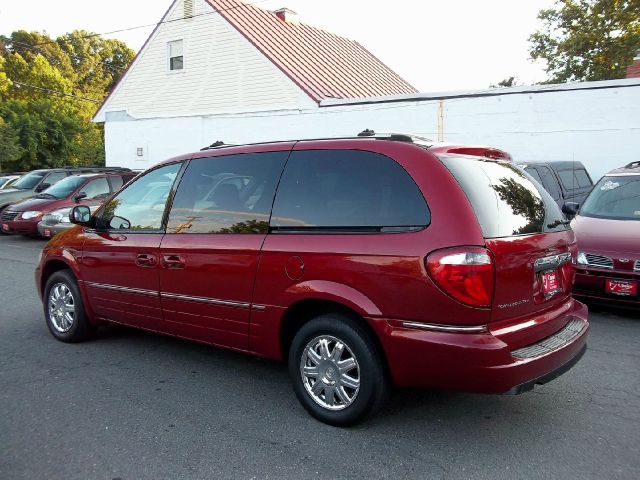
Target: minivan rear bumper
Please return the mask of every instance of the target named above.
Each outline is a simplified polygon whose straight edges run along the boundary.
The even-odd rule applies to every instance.
[[[483,393],[520,393],[531,389],[536,384],[546,383],[571,368],[580,358],[584,352],[589,328],[587,307],[575,300],[571,309],[565,313],[566,319],[561,329],[548,337],[523,348],[513,349],[507,344],[490,333],[464,333],[444,332],[398,327],[399,322],[388,319],[368,319],[376,329],[386,355],[392,379],[397,386],[405,387],[438,388]]]

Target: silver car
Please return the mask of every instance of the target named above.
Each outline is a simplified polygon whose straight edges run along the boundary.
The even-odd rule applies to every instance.
[[[37,226],[39,235],[45,238],[51,238],[63,231],[73,226],[73,225],[70,221],[69,216],[70,212],[73,207],[67,207],[58,209],[45,214]],[[100,206],[99,204],[97,205],[88,205],[92,213],[96,211]]]

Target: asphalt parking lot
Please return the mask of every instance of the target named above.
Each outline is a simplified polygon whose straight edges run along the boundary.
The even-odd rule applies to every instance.
[[[47,330],[32,277],[42,240],[0,236],[0,433],[0,479],[61,479],[366,478],[491,478],[575,478],[640,479],[640,314],[592,310],[592,327],[587,354],[575,368],[552,383],[517,397],[475,395],[436,391],[397,391],[380,415],[355,428],[338,430],[311,419],[294,398],[284,365],[255,359],[223,350],[124,328],[106,328],[92,341],[71,346],[55,341]]]

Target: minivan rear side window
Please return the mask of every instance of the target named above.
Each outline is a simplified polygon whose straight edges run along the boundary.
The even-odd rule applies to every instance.
[[[369,232],[402,230],[415,230],[423,228],[430,223],[430,211],[417,185],[406,171],[394,160],[384,155],[372,152],[355,150],[308,150],[292,152],[279,185],[274,205],[271,226],[276,231],[298,230],[313,231]]]
[[[537,188],[524,171],[511,164],[467,157],[443,156],[441,160],[454,176],[465,192],[476,214],[485,238],[493,238],[528,234],[567,229],[567,223],[557,205],[546,190]]]
[[[169,216],[166,233],[180,234],[195,233],[205,234],[224,233],[267,233],[269,226],[269,219],[276,186],[289,152],[283,151],[210,157],[191,160],[180,181]]]

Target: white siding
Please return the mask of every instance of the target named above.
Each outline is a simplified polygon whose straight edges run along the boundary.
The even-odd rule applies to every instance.
[[[443,132],[445,141],[496,146],[510,152],[517,161],[577,160],[584,163],[595,180],[608,170],[638,160],[640,141],[640,80],[634,85],[628,80],[608,82],[612,88],[592,89],[587,82],[582,89],[549,93],[520,93],[478,98],[472,96],[442,100],[444,104]],[[353,135],[368,127],[383,133],[393,131],[420,134],[436,139],[438,135],[438,107],[440,100],[413,101],[398,103],[375,103],[367,105],[344,105],[292,111],[216,115],[130,121],[107,121],[105,125],[107,164],[146,168],[170,156],[196,150],[217,140],[238,144],[262,141],[330,136]],[[136,147],[148,145],[149,156],[138,161],[135,155]]]
[[[125,111],[134,118],[146,118],[279,109],[312,108],[316,104],[212,8],[203,0],[194,0],[194,18],[183,19],[183,0],[177,0],[163,20],[173,20],[162,24],[141,52],[138,58],[110,97],[97,114],[94,121],[105,121],[105,112]],[[170,72],[168,68],[167,42],[180,39],[184,40],[184,70]]]

